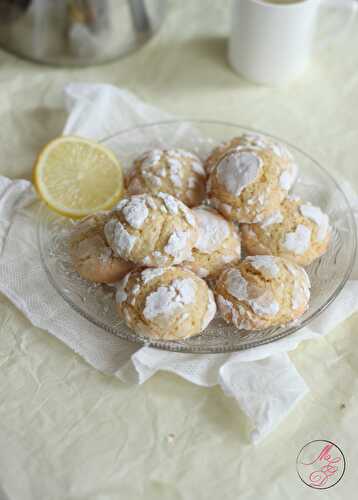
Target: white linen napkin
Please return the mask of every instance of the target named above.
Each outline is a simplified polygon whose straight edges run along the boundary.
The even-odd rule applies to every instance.
[[[251,420],[253,426],[252,439],[255,444],[276,427],[308,390],[304,381],[289,358],[287,352],[293,349],[303,340],[318,337],[325,334],[357,310],[358,281],[351,280],[335,302],[309,327],[276,342],[245,351],[230,354],[198,355],[166,352],[147,347],[141,347],[123,340],[93,325],[73,310],[58,294],[48,280],[40,261],[36,233],[38,203],[31,184],[24,180],[13,181],[0,176],[0,289],[27,317],[33,324],[47,331],[61,340],[98,370],[115,375],[123,381],[133,383],[143,383],[157,371],[162,370],[173,372],[193,383],[207,387],[220,384],[225,393],[235,398],[242,409]],[[142,102],[128,91],[108,85],[74,83],[65,88],[65,100],[69,115],[63,134],[75,134],[97,139],[135,125],[166,120],[173,117]],[[350,200],[356,200],[356,196],[351,189]]]

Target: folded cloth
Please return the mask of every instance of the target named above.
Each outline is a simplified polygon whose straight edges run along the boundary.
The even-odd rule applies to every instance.
[[[143,383],[159,370],[170,371],[195,384],[207,387],[219,384],[226,393],[235,398],[242,409],[252,422],[253,431],[250,438],[256,443],[274,429],[307,392],[308,388],[287,354],[305,339],[317,338],[327,333],[357,310],[358,281],[351,280],[328,310],[306,328],[276,342],[251,349],[230,354],[200,355],[167,352],[147,347],[140,347],[119,338],[97,327],[75,312],[59,295],[49,282],[40,260],[36,235],[38,202],[31,184],[24,180],[13,181],[0,176],[0,289],[26,316],[33,324],[47,331],[61,340],[98,370],[115,376],[128,383]],[[173,117],[144,103],[128,91],[108,85],[74,83],[65,88],[65,100],[69,115],[63,133],[100,139],[121,130],[140,124],[167,120]],[[356,200],[356,195],[350,190],[350,200]]]

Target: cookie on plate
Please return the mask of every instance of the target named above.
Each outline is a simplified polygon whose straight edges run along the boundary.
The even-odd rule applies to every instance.
[[[155,339],[170,340],[177,340],[187,338],[198,334],[204,330],[216,314],[216,305],[212,291],[207,286],[206,282],[190,271],[180,267],[167,267],[165,268],[148,268],[144,270],[135,270],[126,275],[117,288],[116,299],[118,315],[126,322],[128,327],[132,329],[138,334]]]
[[[198,230],[196,220],[190,209],[180,201],[166,193],[159,193],[155,195],[136,195],[123,199],[112,212],[111,217],[105,226],[105,236],[114,253],[118,256],[133,263],[151,267],[169,266],[175,264],[179,264],[184,261],[191,258],[191,252],[197,238]]]
[[[205,169],[209,173],[212,169],[228,151],[245,146],[251,146],[266,150],[267,149],[280,158],[284,167],[280,176],[280,183],[282,187],[288,191],[293,185],[297,177],[298,171],[298,167],[292,154],[288,148],[283,144],[261,134],[251,133],[247,133],[240,136],[232,138],[231,140],[224,142],[216,147],[205,161]]]
[[[199,230],[199,235],[192,251],[192,260],[184,262],[183,265],[190,269],[202,278],[212,278],[220,272],[228,263],[240,260],[241,256],[241,245],[239,233],[237,227],[232,223],[223,218],[216,210],[206,206],[202,206],[193,209],[192,211],[197,221]]]
[[[206,173],[201,161],[198,157],[190,152],[180,149],[172,149],[166,150],[154,149],[146,152],[134,161],[133,167],[128,174],[126,178],[127,193],[132,195],[146,193],[155,194],[161,192],[166,192],[176,197],[190,207],[199,205],[203,200],[205,196],[206,184]]]
[[[238,329],[258,330],[276,326],[282,326],[298,318],[307,310],[310,296],[310,282],[305,270],[289,260],[272,256],[266,255],[264,256],[251,256],[246,258],[241,262],[227,268],[222,272],[215,285],[215,292],[218,308],[225,321],[234,324]]]
[[[244,146],[229,150],[212,169],[207,184],[207,189],[210,203],[227,218],[234,221],[251,223],[262,221],[276,211],[288,192],[280,181],[282,174],[286,169],[286,163],[269,149],[264,149],[251,146]]]
[[[112,215],[108,212],[101,212],[96,214],[88,216],[76,224],[71,232],[69,245],[70,253],[74,267],[82,277],[92,282],[103,283],[113,283],[118,281],[132,269],[134,265],[115,255],[108,244],[104,235],[104,227]]]
[[[307,266],[325,253],[329,245],[331,237],[331,230],[328,216],[319,208],[294,196],[289,196],[281,205],[279,209],[262,222],[250,225],[242,223],[242,242],[247,255],[271,254],[288,258],[300,265]]]

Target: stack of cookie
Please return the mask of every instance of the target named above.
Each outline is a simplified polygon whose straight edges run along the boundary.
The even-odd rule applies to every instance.
[[[74,266],[82,277],[90,281],[102,283],[115,283],[117,288],[116,299],[118,313],[128,326],[142,336],[160,339],[182,339],[201,333],[215,316],[217,309],[224,320],[240,329],[255,330],[284,325],[300,317],[308,308],[310,293],[309,279],[303,268],[327,250],[331,234],[328,217],[320,209],[289,194],[297,176],[297,165],[287,148],[263,136],[244,134],[216,147],[204,163],[195,155],[183,150],[151,150],[136,159],[126,179],[127,194],[112,211],[89,216],[76,225],[71,236],[70,247]],[[247,257],[242,259],[242,249]]]

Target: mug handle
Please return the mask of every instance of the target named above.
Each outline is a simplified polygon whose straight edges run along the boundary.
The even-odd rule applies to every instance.
[[[355,22],[358,11],[358,0],[321,0],[320,9],[323,10],[340,10],[338,11],[346,10],[346,18],[344,22],[342,22],[340,27],[335,32],[329,36],[325,40],[318,43],[318,49],[324,49],[331,45],[335,41],[344,37],[350,30]]]

